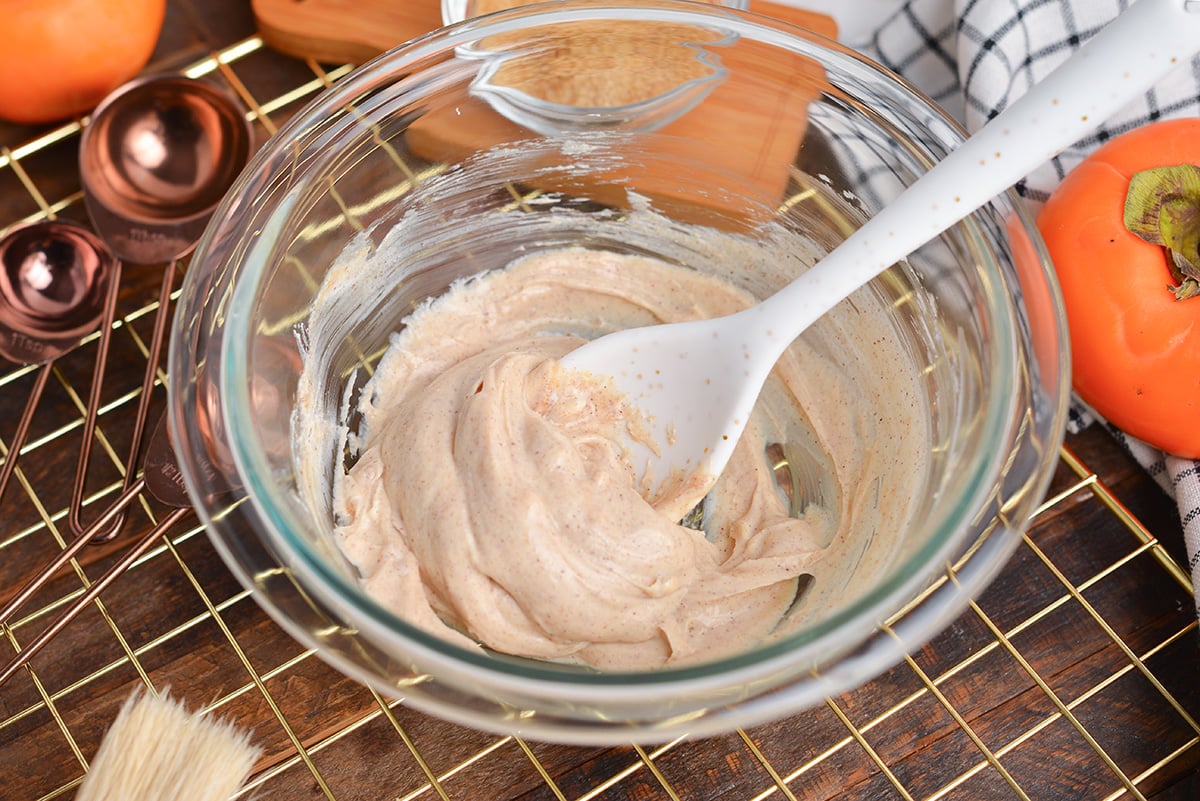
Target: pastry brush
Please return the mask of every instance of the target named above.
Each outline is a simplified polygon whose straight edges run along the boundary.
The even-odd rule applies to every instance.
[[[227,722],[189,712],[180,701],[149,691],[137,691],[127,700],[102,741],[76,797],[76,801],[227,801],[240,789],[261,752],[250,743],[249,735]]]

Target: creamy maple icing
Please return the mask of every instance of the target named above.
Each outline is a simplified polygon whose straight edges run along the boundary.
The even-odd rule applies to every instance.
[[[895,555],[929,450],[914,370],[888,335],[883,313],[851,311],[844,347],[801,339],[782,359],[734,456],[706,503],[702,531],[681,524],[646,501],[618,442],[630,415],[623,399],[602,392],[582,374],[560,368],[556,359],[583,342],[569,331],[594,331],[728,314],[755,302],[751,294],[723,278],[641,256],[574,247],[527,255],[505,268],[470,279],[413,313],[389,347],[357,403],[363,426],[352,442],[358,461],[332,481],[336,542],[371,596],[408,621],[464,645],[621,671],[693,663],[735,653],[801,625],[844,597],[849,580],[866,581]],[[771,460],[784,451],[808,461],[810,498],[795,501],[800,485],[781,486]],[[878,359],[878,364],[855,365],[855,359]]]

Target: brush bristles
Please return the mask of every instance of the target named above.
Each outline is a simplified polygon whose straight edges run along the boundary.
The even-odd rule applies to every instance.
[[[162,695],[139,692],[129,698],[104,738],[76,797],[76,801],[226,801],[237,793],[258,757],[260,751],[251,745],[247,734],[228,723],[189,713],[181,703]]]

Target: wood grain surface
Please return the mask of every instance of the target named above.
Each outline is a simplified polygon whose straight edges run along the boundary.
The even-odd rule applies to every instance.
[[[172,529],[167,543],[134,567],[0,691],[0,798],[69,798],[107,726],[130,691],[147,680],[250,729],[264,751],[248,797],[265,799],[758,799],[1155,799],[1171,801],[1200,798],[1200,655],[1192,595],[1171,571],[1185,562],[1175,508],[1146,474],[1101,429],[1070,436],[1045,508],[1006,569],[969,611],[906,661],[858,689],[802,714],[725,736],[647,748],[580,748],[516,740],[466,729],[382,700],[307,652],[263,613],[226,569],[191,515]],[[58,362],[13,483],[0,501],[0,603],[60,548],[79,443],[79,426],[97,355],[94,338]],[[226,82],[257,110],[255,125],[264,137],[311,97],[339,66],[302,60],[258,44],[250,0],[170,0],[166,30],[151,69],[183,69],[224,53],[208,77]],[[129,443],[162,266],[127,267],[104,387],[100,439],[86,475],[92,497],[85,519],[110,498]],[[52,213],[84,219],[74,160],[77,129],[47,130],[0,125],[0,223]],[[117,541],[85,550],[77,565],[52,581],[3,631],[0,659],[31,638],[136,535],[166,511],[149,501],[136,505]],[[32,369],[3,364],[0,368],[0,441],[7,442],[33,379]],[[164,403],[160,386],[151,419]]]
[[[686,196],[678,186],[677,168],[657,166],[660,161],[704,164],[713,175],[739,175],[769,203],[780,203],[805,132],[807,104],[827,85],[820,65],[802,56],[776,66],[789,80],[768,82],[757,79],[762,66],[748,63],[762,54],[751,48],[729,48],[720,54],[721,67],[729,73],[704,91],[704,115],[689,114],[664,126],[646,161],[622,177],[620,191],[604,181],[579,180],[578,191],[599,202],[618,207],[626,205],[626,188],[657,202]],[[697,58],[693,49],[676,47],[675,41],[705,42],[715,37],[713,32],[672,30],[670,42],[655,41],[655,34],[638,35],[636,22],[629,21],[619,37],[612,25],[576,27],[571,38],[540,42],[540,47],[494,36],[489,45],[512,51],[487,82],[511,96],[513,90],[541,104],[610,108],[653,104],[679,87],[714,76],[714,68]],[[346,58],[362,61],[389,47],[432,29],[441,19],[440,2],[427,0],[398,4],[381,0],[305,0],[252,0],[257,23],[267,44],[284,53],[323,60]],[[431,162],[457,162],[500,141],[511,141],[518,126],[486,103],[429,109],[409,127],[405,139],[413,155]],[[751,0],[750,10],[835,39],[837,26],[829,15],[764,0]],[[553,47],[557,74],[578,75],[591,65],[604,65],[584,80],[545,79],[546,55],[525,59],[519,52]],[[720,208],[733,202],[715,191],[700,201]],[[494,8],[524,5],[517,0],[491,3]],[[725,145],[716,149],[700,144],[718,141]],[[660,75],[659,88],[646,74]],[[697,203],[694,191],[686,199]],[[686,128],[688,136],[674,136]]]

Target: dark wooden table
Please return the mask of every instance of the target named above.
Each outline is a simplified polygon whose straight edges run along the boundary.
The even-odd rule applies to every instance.
[[[1068,438],[1048,501],[1010,565],[974,606],[934,641],[877,680],[808,712],[728,736],[651,748],[581,748],[542,744],[466,730],[385,701],[326,666],[272,623],[227,572],[190,514],[0,691],[0,795],[6,799],[70,798],[116,709],[137,685],[149,682],[247,726],[264,752],[247,797],[267,799],[788,799],[1200,799],[1200,649],[1179,524],[1171,501],[1101,430]],[[70,537],[66,516],[97,349],[96,336],[56,364],[13,481],[0,503],[0,603]],[[288,58],[261,44],[246,0],[173,0],[152,69],[207,74],[244,98],[264,139],[301,104],[348,69]],[[85,521],[119,492],[164,265],[126,268],[86,484]],[[44,128],[0,127],[0,225],[56,215],[85,221],[76,166],[79,125]],[[7,661],[166,511],[140,498],[114,543],[91,547],[29,603],[3,632],[0,657]],[[37,370],[5,364],[0,369],[0,440],[6,447]],[[151,421],[164,403],[162,386],[156,388]]]

